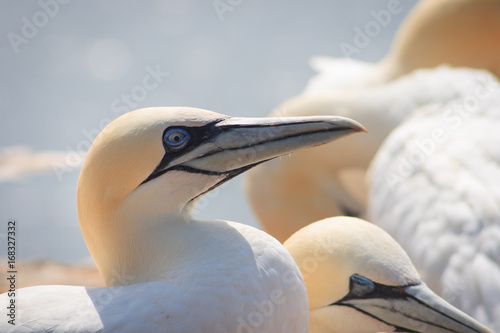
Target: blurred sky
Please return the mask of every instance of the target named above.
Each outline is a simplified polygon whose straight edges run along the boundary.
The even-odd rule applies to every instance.
[[[0,148],[22,145],[38,150],[65,151],[77,164],[78,150],[85,150],[102,125],[128,110],[151,106],[187,106],[203,108],[234,116],[266,116],[275,106],[300,92],[314,72],[308,67],[308,59],[314,55],[344,56],[339,45],[343,42],[354,45],[355,27],[363,29],[368,22],[374,20],[370,12],[385,9],[391,0],[334,1],[330,0],[314,1],[281,0],[269,1],[230,0],[120,1],[71,1],[42,0],[38,1],[0,1],[0,78]],[[20,180],[0,183],[0,234],[4,241],[8,219],[17,219],[18,257],[22,259],[47,258],[74,263],[87,257],[88,253],[79,229],[76,213],[76,190],[79,168],[64,173],[51,171],[43,175],[24,177]],[[218,218],[257,225],[243,194],[241,175],[198,204],[196,211],[199,218]],[[415,2],[401,1],[402,13],[392,16],[390,21],[355,58],[376,62],[385,55],[396,30]],[[151,71],[165,73],[150,81],[149,90],[144,89],[143,79]],[[121,98],[130,94],[130,101]]]

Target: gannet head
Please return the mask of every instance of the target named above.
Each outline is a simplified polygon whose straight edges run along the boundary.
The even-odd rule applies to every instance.
[[[496,0],[422,0],[417,4],[398,30],[390,52],[382,63],[387,73],[387,79],[391,79],[408,73],[418,68],[431,68],[443,64],[476,68],[487,69],[495,74],[500,76],[500,28],[500,2]],[[467,48],[462,47],[467,44]]]
[[[473,319],[452,306],[435,294],[423,283],[404,250],[385,232],[381,228],[360,219],[347,217],[337,217],[319,221],[305,227],[290,237],[284,244],[295,260],[303,274],[308,294],[310,307],[310,332],[390,332],[394,331],[429,332],[492,332]]]
[[[165,228],[190,220],[192,207],[200,196],[257,164],[300,148],[324,143],[344,135],[364,130],[362,126],[350,119],[337,117],[271,118],[254,119],[235,118],[200,109],[178,107],[174,108],[151,108],[134,111],[117,118],[104,129],[95,140],[88,153],[81,172],[77,192],[79,221],[87,245],[100,271],[108,285],[123,284],[155,279],[158,275],[151,271],[154,264],[164,254],[154,239],[160,238]]]

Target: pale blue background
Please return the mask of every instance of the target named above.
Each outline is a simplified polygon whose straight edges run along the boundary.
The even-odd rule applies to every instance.
[[[343,56],[339,44],[344,42],[353,44],[355,26],[362,28],[371,20],[370,11],[384,9],[389,1],[304,1],[256,1],[244,0],[220,19],[211,1],[72,1],[59,7],[58,13],[25,44],[21,44],[16,55],[7,37],[12,32],[21,35],[24,17],[30,20],[42,9],[37,1],[4,1],[0,1],[0,120],[0,146],[25,145],[40,150],[76,150],[79,144],[86,139],[82,131],[96,129],[102,119],[116,117],[111,108],[111,102],[141,83],[148,67],[158,66],[171,74],[136,107],[181,105],[204,108],[235,116],[265,116],[282,101],[299,93],[313,73],[307,63],[311,55]],[[27,177],[22,183],[0,183],[0,221],[4,226],[10,217],[18,220],[18,251],[21,258],[51,258],[63,261],[77,261],[89,256],[77,223],[75,194],[79,168],[64,175],[61,183],[53,172],[40,176]],[[242,177],[238,177],[213,195],[199,211],[199,216],[205,218],[219,218],[258,225],[245,200],[241,185]],[[403,9],[356,58],[377,62],[387,51],[395,31],[415,2],[403,1]]]

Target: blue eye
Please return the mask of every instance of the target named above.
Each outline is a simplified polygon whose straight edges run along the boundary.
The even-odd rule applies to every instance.
[[[190,139],[190,134],[186,131],[182,129],[176,128],[169,130],[165,132],[163,140],[164,142],[170,149],[177,150],[184,148],[186,146]]]

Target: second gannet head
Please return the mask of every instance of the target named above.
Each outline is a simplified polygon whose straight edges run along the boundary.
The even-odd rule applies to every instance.
[[[431,68],[444,64],[461,67],[470,67],[488,70],[500,77],[500,13],[500,1],[496,0],[421,0],[415,7],[400,27],[394,40],[390,51],[382,63],[382,70],[387,81],[408,73],[419,68]]]
[[[134,111],[121,116],[108,125],[95,140],[87,155],[79,179],[77,195],[79,221],[87,245],[105,281],[108,286],[135,283],[163,279],[175,264],[181,269],[187,265],[195,265],[197,257],[183,241],[182,234],[188,233],[186,225],[192,225],[191,210],[198,199],[207,192],[257,164],[300,148],[321,144],[347,134],[363,130],[362,126],[348,118],[334,117],[269,118],[256,119],[232,117],[200,109],[178,107],[174,108],[151,108]]]
[[[422,281],[404,250],[382,229],[361,219],[346,217],[337,217],[319,221],[309,225],[293,234],[284,244],[295,260],[303,274],[309,298],[310,312],[310,329],[312,333],[323,332],[469,332],[491,332],[490,330],[449,304],[431,291]]]

